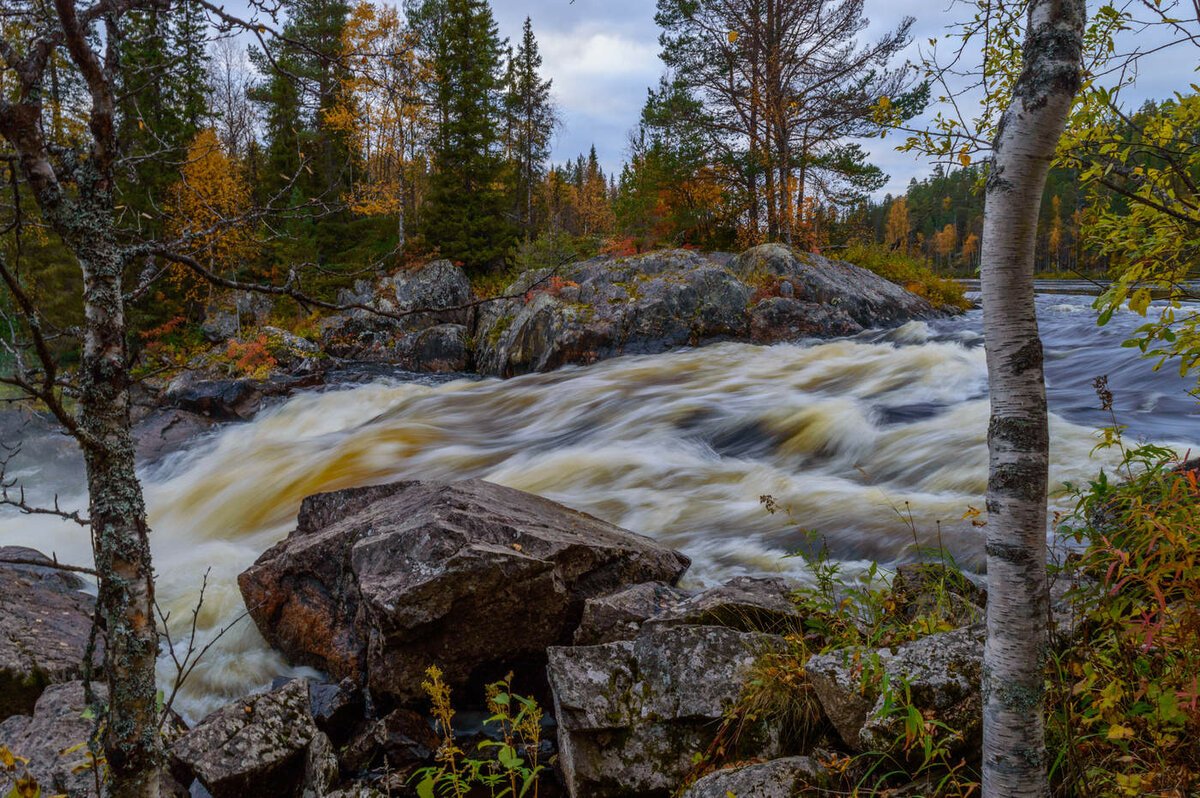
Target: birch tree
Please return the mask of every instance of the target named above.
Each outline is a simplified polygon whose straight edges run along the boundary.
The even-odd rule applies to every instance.
[[[1048,795],[1043,721],[1045,658],[1048,641],[1046,559],[1048,447],[1049,439],[1042,348],[1035,309],[1033,279],[1038,217],[1046,177],[1081,79],[1085,0],[1033,0],[1029,4],[1021,70],[994,136],[992,168],[987,179],[981,267],[984,323],[990,396],[987,563],[989,593],[983,683],[983,795],[987,798]]]

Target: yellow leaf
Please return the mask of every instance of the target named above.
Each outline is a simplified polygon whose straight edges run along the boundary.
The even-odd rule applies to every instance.
[[[728,40],[730,44],[736,43],[739,37],[739,33],[736,31],[729,31],[728,36]]]
[[[1108,740],[1121,740],[1133,737],[1134,733],[1133,729],[1122,725],[1118,723],[1113,723],[1109,728],[1106,735]]]

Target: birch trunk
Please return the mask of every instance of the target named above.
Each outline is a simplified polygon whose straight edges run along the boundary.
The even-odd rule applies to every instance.
[[[1046,559],[1048,436],[1042,348],[1035,310],[1033,283],[1037,219],[1046,176],[1080,80],[1085,0],[1032,0],[1029,10],[1022,71],[996,134],[993,166],[987,182],[982,252],[982,292],[990,397],[987,563],[989,593],[983,679],[983,798],[1028,798],[1048,795],[1043,721],[1047,612]]]

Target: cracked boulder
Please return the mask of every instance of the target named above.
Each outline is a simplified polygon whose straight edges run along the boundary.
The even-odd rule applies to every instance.
[[[795,798],[799,796],[815,794],[828,780],[828,774],[817,761],[809,757],[795,756],[726,768],[709,774],[698,780],[683,794],[682,798],[727,798],[732,795],[738,798]]]
[[[876,751],[896,754],[904,737],[903,712],[885,712],[889,705],[902,710],[905,691],[926,720],[938,720],[957,732],[945,741],[952,751],[976,750],[981,740],[981,702],[980,685],[986,628],[981,624],[928,636],[892,649],[840,650],[810,657],[805,667],[806,674],[826,714],[844,743],[855,752]],[[894,692],[891,701],[880,691],[885,675]]]
[[[304,500],[296,529],[238,577],[242,595],[263,636],[292,662],[317,667],[337,679],[349,677],[368,687],[374,697],[394,706],[422,700],[420,684],[429,665],[438,664],[450,685],[478,687],[516,665],[544,664],[547,646],[570,643],[587,599],[647,581],[676,582],[688,565],[688,558],[651,540],[537,496],[476,480],[456,483],[403,482],[318,495]]]
[[[558,725],[559,765],[572,798],[606,798],[672,796],[693,766],[693,756],[710,746],[728,709],[735,703],[757,657],[783,646],[782,638],[712,626],[647,626],[635,639],[598,645],[550,648],[548,670]],[[779,743],[767,729],[746,729],[740,742],[759,756],[779,754]]]
[[[45,562],[47,566],[0,564],[0,596],[4,596],[0,622],[0,719],[19,714],[31,714],[38,699],[47,686],[70,681],[82,677],[96,599],[80,590],[85,584],[79,576],[50,567],[52,561],[40,552],[25,547],[0,547],[0,559],[18,559]],[[99,665],[102,643],[98,641],[94,664]]]
[[[173,744],[170,753],[175,770],[193,775],[214,798],[244,798],[251,795],[269,795],[281,798],[318,798],[326,794],[337,778],[338,764],[328,737],[317,729],[310,711],[309,682],[298,678],[271,692],[251,696],[221,708],[207,717]]]

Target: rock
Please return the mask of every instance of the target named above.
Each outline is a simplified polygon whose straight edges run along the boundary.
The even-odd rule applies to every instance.
[[[247,378],[211,379],[202,373],[189,371],[179,375],[170,382],[164,394],[164,400],[168,405],[214,421],[249,421],[271,401],[286,398],[296,391],[321,385],[324,377],[318,373],[294,376],[280,375],[264,380],[255,380]]]
[[[781,638],[708,626],[646,626],[635,640],[592,646],[550,648],[548,669],[559,730],[559,762],[568,790],[574,798],[608,798],[612,796],[667,796],[677,789],[693,766],[693,756],[710,745],[724,715],[736,700],[758,654],[784,646]],[[777,755],[779,745],[765,730],[745,730],[741,738],[759,755]]]
[[[634,639],[645,620],[660,614],[688,597],[687,593],[661,581],[636,585],[609,595],[588,599],[585,603],[580,624],[574,635],[574,643],[577,647]]]
[[[404,270],[397,272],[384,281],[384,285],[390,288],[397,312],[430,311],[414,315],[413,324],[421,326],[447,323],[463,325],[469,319],[469,309],[460,307],[471,302],[471,286],[465,272],[447,259],[432,262],[414,270]]]
[[[400,708],[370,724],[344,748],[341,757],[343,767],[350,772],[362,772],[381,767],[405,777],[410,776],[417,768],[431,763],[441,741],[430,726],[425,717],[411,710]]]
[[[253,696],[222,708],[208,716],[171,746],[170,753],[176,767],[195,775],[214,798],[243,798],[247,795],[296,796],[321,796],[329,789],[337,775],[337,763],[327,737],[317,729],[310,713],[309,685],[306,680],[297,679],[274,691]]]
[[[648,622],[655,625],[713,625],[745,631],[769,632],[779,634],[795,631],[800,627],[802,619],[795,604],[790,598],[795,586],[785,580],[776,578],[738,577],[723,585],[708,590],[665,609],[660,613],[650,618]]]
[[[746,329],[746,305],[752,291],[717,263],[687,250],[672,250],[625,258],[604,257],[567,266],[550,280],[546,271],[525,273],[505,293],[529,292],[526,298],[491,302],[481,310],[477,334],[477,369],[482,373],[503,376],[549,370],[568,363],[587,363],[621,354],[662,352],[670,348],[743,335]]]
[[[778,244],[765,244],[753,248],[741,254],[729,267],[740,279],[756,283],[766,279],[781,279],[791,284],[794,300],[838,309],[863,328],[889,326],[910,320],[935,317],[940,314],[927,301],[868,270],[842,261],[833,260],[811,253],[801,253]]]
[[[934,613],[959,627],[978,623],[984,620],[987,592],[972,582],[960,572],[937,563],[906,563],[898,567],[891,583],[891,594],[899,613],[910,622],[920,615]]]
[[[222,343],[236,337],[245,330],[263,325],[267,321],[274,309],[275,303],[272,297],[262,293],[236,291],[222,296],[207,308],[205,318],[201,325],[201,332],[212,343]]]
[[[622,258],[602,257],[562,267],[555,274],[545,270],[527,272],[505,290],[505,295],[524,294],[523,298],[490,302],[480,310],[475,332],[477,367],[481,373],[502,376],[550,370],[569,363],[588,363],[622,354],[662,352],[670,348],[733,338],[767,343],[813,336],[828,337],[854,334],[868,327],[890,326],[912,319],[941,315],[927,301],[863,268],[774,245],[753,248],[737,258],[716,254],[706,256],[681,249]]]
[[[795,798],[799,796],[813,794],[828,781],[828,774],[816,761],[808,757],[787,757],[766,762],[743,765],[719,770],[700,779],[683,793],[682,798],[727,798],[732,795],[738,798]]]
[[[469,369],[471,358],[469,335],[466,327],[459,324],[440,324],[420,331],[408,334],[399,339],[390,360],[405,368],[416,372],[431,373],[460,372]]]
[[[0,795],[8,795],[18,779],[27,773],[37,781],[43,796],[62,794],[75,798],[95,795],[94,780],[87,743],[95,730],[96,721],[87,710],[84,687],[80,680],[48,686],[38,699],[31,716],[15,715],[0,723],[0,745],[15,755],[29,759],[28,764],[13,771],[0,767]],[[106,694],[103,685],[94,684],[97,697],[101,702]]]
[[[824,338],[853,335],[863,330],[863,326],[857,322],[842,308],[781,296],[767,298],[755,305],[750,312],[750,339],[758,343],[773,343],[815,337]],[[785,281],[780,285],[788,287],[787,291],[795,293],[791,283]]]
[[[588,599],[645,581],[675,582],[689,564],[687,558],[652,541],[539,497],[478,480],[456,483],[404,482],[317,495],[304,500],[296,529],[238,577],[249,611],[265,638],[293,662],[317,667],[339,679],[348,677],[368,686],[375,697],[401,703],[420,699],[425,668],[436,663],[454,687],[501,675],[509,664],[523,660],[542,661],[546,646],[569,642]]]
[[[318,728],[328,736],[335,745],[342,745],[350,739],[364,718],[365,702],[361,689],[351,679],[345,679],[336,684],[310,684],[309,691],[311,713]]]
[[[137,458],[142,462],[155,462],[169,454],[179,450],[196,438],[214,428],[217,422],[209,417],[177,408],[161,408],[153,411],[134,428]]]
[[[260,331],[266,336],[268,350],[277,363],[279,368],[292,373],[301,373],[315,371],[321,354],[320,348],[317,344],[283,329],[265,325]]]
[[[95,605],[94,597],[80,591],[84,584],[78,576],[54,568],[0,563],[0,594],[3,598],[3,609],[0,613],[0,719],[32,713],[39,698],[48,686],[69,682],[82,676]],[[40,552],[25,547],[0,547],[0,559],[29,559],[49,563],[53,562]],[[103,645],[99,639],[94,664],[99,667]]]
[[[973,626],[928,636],[900,646],[893,650],[839,651],[813,656],[806,665],[806,674],[827,716],[845,744],[854,752],[875,751],[895,753],[903,739],[903,718],[895,713],[882,718],[886,697],[880,694],[880,685],[885,674],[896,691],[907,685],[913,704],[927,720],[939,720],[961,734],[951,745],[953,751],[973,750],[980,741],[981,721],[980,683],[985,629],[981,623]]]

